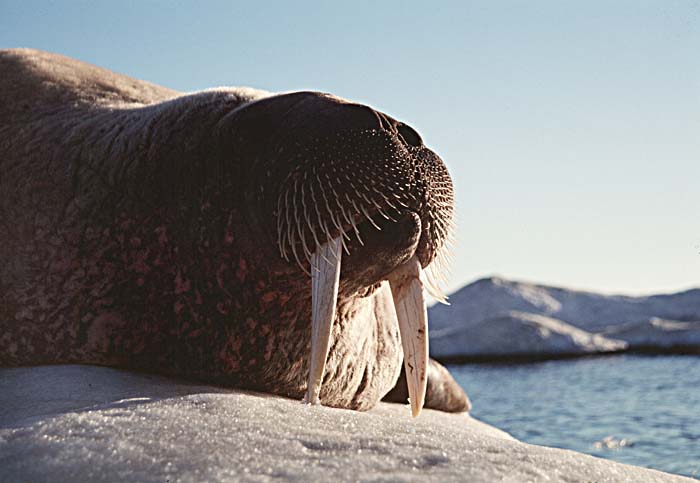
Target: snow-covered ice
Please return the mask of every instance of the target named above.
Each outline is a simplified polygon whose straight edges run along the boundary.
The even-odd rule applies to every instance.
[[[604,336],[622,340],[628,343],[630,348],[644,348],[655,347],[660,349],[687,348],[696,348],[700,353],[700,321],[689,322],[675,321],[653,317],[648,320],[638,323],[631,323],[611,326],[600,333]]]
[[[274,396],[192,384],[162,377],[91,366],[46,366],[33,368],[0,369],[0,481],[266,481],[281,479],[301,481],[334,480],[371,481],[419,481],[524,482],[528,481],[607,482],[677,482],[694,480],[599,459],[570,451],[535,446],[518,442],[503,432],[464,415],[447,414],[428,410],[412,421],[408,406],[383,403],[368,413],[303,405],[299,402]]]
[[[524,312],[513,311],[488,319],[470,327],[459,326],[432,332],[430,342],[433,353],[445,357],[513,356],[524,355],[582,355],[594,353],[620,351],[626,349],[627,343],[584,331],[555,318]]]
[[[462,288],[450,296],[450,306],[436,305],[429,309],[431,356],[436,357],[477,357],[526,355],[539,356],[547,355],[556,356],[566,353],[571,355],[620,350],[619,342],[628,343],[628,349],[638,348],[667,350],[676,347],[700,349],[700,288],[677,293],[639,297],[605,295],[491,277],[479,280]],[[684,324],[682,329],[668,324],[653,324],[650,320],[666,319],[678,324]]]

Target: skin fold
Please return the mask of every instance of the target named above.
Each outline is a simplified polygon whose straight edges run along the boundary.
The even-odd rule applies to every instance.
[[[424,268],[438,256],[451,221],[452,185],[443,162],[423,144],[415,130],[378,111],[325,94],[310,92],[275,95],[258,90],[224,88],[184,94],[54,54],[26,49],[0,50],[0,366],[70,363],[95,364],[156,372],[301,398],[306,390],[310,339],[311,291],[307,254],[330,237],[346,233],[337,306],[321,394],[322,404],[363,410],[371,408],[395,386],[401,370],[402,349],[387,275],[415,254]],[[430,364],[428,406],[451,410],[468,410],[468,399],[445,370],[434,370]],[[430,399],[431,383],[446,395]]]

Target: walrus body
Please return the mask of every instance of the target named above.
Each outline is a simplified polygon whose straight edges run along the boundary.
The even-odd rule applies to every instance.
[[[348,255],[343,261],[336,312],[321,398],[326,405],[368,410],[396,384],[403,354],[386,274],[413,253],[426,265],[435,255],[438,223],[425,223],[427,202],[412,207],[412,198],[426,198],[425,190],[397,199],[395,214],[345,197],[355,209],[343,218],[302,212],[304,180],[312,174],[336,193],[333,176],[354,180],[376,176],[405,176],[393,167],[344,172],[337,166],[357,166],[357,151],[389,160],[399,143],[421,144],[415,132],[379,112],[326,95],[307,92],[277,96],[251,89],[219,89],[186,95],[56,55],[30,50],[0,51],[0,365],[75,363],[107,365],[179,375],[300,398],[306,391],[310,334],[311,292],[304,253],[315,235],[357,231],[358,240],[344,241]],[[406,179],[419,185],[428,183],[412,165]],[[341,163],[326,171],[321,168],[328,157]],[[335,210],[316,190],[317,204]],[[288,192],[295,205],[280,207]],[[296,203],[297,180],[302,190],[299,207]],[[468,409],[466,395],[458,409]]]

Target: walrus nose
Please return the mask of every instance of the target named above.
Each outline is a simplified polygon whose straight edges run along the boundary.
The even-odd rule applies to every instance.
[[[324,132],[333,133],[351,130],[374,130],[383,131],[402,140],[405,145],[413,147],[423,147],[423,141],[420,135],[410,126],[368,106],[344,101],[339,103],[337,99],[332,99],[333,102],[328,107],[307,120],[315,125],[313,131],[315,136],[319,136]]]
[[[402,140],[407,144],[414,147],[421,147],[423,144],[422,138],[420,136],[414,129],[407,125],[399,122],[396,128]]]

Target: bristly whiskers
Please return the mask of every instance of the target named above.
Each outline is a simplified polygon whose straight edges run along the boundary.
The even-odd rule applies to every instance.
[[[351,233],[360,245],[364,245],[358,225],[366,222],[377,230],[381,230],[380,223],[373,217],[377,216],[394,223],[409,211],[417,212],[423,222],[421,244],[430,260],[422,278],[424,286],[430,295],[444,303],[446,299],[441,288],[445,281],[445,273],[449,267],[450,247],[453,241],[453,192],[449,174],[439,158],[424,148],[398,144],[396,138],[380,130],[358,130],[340,134],[331,139],[313,139],[289,161],[289,173],[278,189],[276,208],[277,242],[280,256],[289,262],[291,257],[305,273],[309,274],[309,265],[312,254],[320,251],[321,246],[340,236],[343,250],[349,255]],[[328,151],[336,153],[332,158],[328,158]]]

